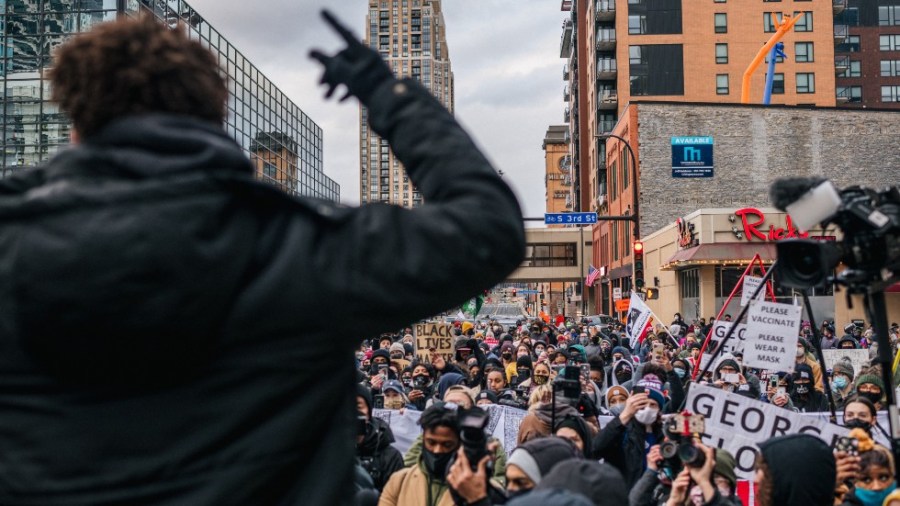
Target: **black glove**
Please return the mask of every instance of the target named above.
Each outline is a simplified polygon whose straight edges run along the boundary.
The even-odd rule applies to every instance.
[[[319,61],[324,67],[324,73],[319,83],[328,85],[328,90],[325,97],[329,99],[340,84],[347,85],[348,93],[339,100],[344,101],[352,95],[357,97],[365,106],[372,94],[381,84],[393,78],[392,72],[378,52],[364,45],[343,25],[327,10],[322,10],[322,16],[347,43],[347,47],[334,56],[328,56],[318,50],[310,51],[310,57]]]

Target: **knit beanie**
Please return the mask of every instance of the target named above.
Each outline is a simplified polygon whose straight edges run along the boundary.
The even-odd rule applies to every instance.
[[[665,405],[665,397],[662,390],[663,385],[659,378],[654,374],[648,374],[643,376],[636,386],[643,387],[644,391],[649,394],[649,399],[656,401],[661,410]]]
[[[855,385],[858,389],[860,385],[865,384],[872,384],[879,387],[883,393],[885,390],[884,383],[882,379],[877,375],[873,374],[862,374],[855,380]]]
[[[852,364],[849,360],[843,360],[843,359],[836,362],[833,366],[833,374],[843,374],[847,376],[852,381],[855,376],[855,371]]]
[[[403,353],[405,355],[406,351],[405,350],[404,344],[400,342],[394,342],[390,347],[389,349],[390,353],[397,352]]]
[[[561,461],[578,457],[578,451],[572,443],[562,438],[552,436],[529,440],[514,449],[507,462],[507,466],[515,465],[525,473],[535,484],[539,484],[542,479],[554,465]]]

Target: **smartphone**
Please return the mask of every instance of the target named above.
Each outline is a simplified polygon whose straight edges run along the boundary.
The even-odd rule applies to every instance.
[[[723,380],[725,383],[734,384],[739,384],[740,382],[740,374],[736,373],[732,373],[734,374],[724,374],[723,376]]]
[[[588,364],[580,364],[581,377],[586,381],[590,381],[590,365]]]
[[[390,366],[387,364],[379,364],[378,367],[378,371],[379,375],[383,376],[385,382],[388,378],[388,374],[387,370]]]
[[[632,395],[633,395],[646,392],[645,391],[645,388],[642,386],[637,385],[633,387],[632,391]]]
[[[384,395],[382,394],[378,394],[373,396],[373,408],[376,409],[384,409]]]
[[[773,389],[774,389],[778,387],[778,377],[775,373],[769,379],[769,387]]]
[[[859,447],[858,449],[859,442],[856,438],[850,437],[840,437],[836,442],[834,448],[837,451],[842,451],[855,456],[859,454]]]
[[[654,360],[661,361],[665,352],[665,347],[663,343],[658,342],[654,342],[652,346],[652,353]]]
[[[776,392],[776,396],[781,396],[786,394],[786,390],[785,387],[777,387]]]

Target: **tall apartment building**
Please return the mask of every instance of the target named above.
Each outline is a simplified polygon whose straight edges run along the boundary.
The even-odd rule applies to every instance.
[[[240,144],[257,168],[258,177],[274,184],[289,193],[317,197],[336,201],[340,199],[339,185],[324,174],[322,129],[190,6],[182,0],[0,0],[0,79],[3,106],[0,115],[2,162],[0,178],[20,169],[36,166],[53,155],[70,141],[70,121],[50,99],[49,82],[46,78],[53,49],[73,34],[89,30],[95,24],[122,16],[133,16],[147,12],[173,28],[179,25],[214,53],[227,77],[229,92],[225,129]]]
[[[380,53],[398,77],[418,79],[452,113],[454,109],[454,81],[446,38],[446,32],[440,0],[370,0],[365,43]],[[391,151],[385,139],[380,138],[368,125],[367,110],[360,105],[360,203],[381,202],[410,207],[421,205],[422,197],[410,181],[401,164]]]
[[[836,17],[835,36],[844,35],[836,49],[837,97],[838,106],[891,109],[900,109],[900,0],[848,0],[846,8]]]
[[[773,16],[782,19],[785,14],[800,16],[798,23],[782,40],[787,58],[779,58],[774,73],[772,105],[834,106],[839,103],[835,74],[845,71],[836,55],[836,44],[846,44],[849,34],[839,21],[855,0],[826,0],[561,0],[561,10],[569,14],[563,24],[559,55],[567,60],[563,73],[568,97],[563,119],[570,125],[574,211],[596,211],[602,215],[632,214],[631,186],[634,182],[630,157],[623,143],[602,136],[613,132],[627,104],[632,101],[650,101],[712,103],[740,103],[743,72],[775,31]],[[602,222],[594,227],[594,265],[601,265],[602,244],[631,244],[633,229],[627,222]],[[761,104],[767,68],[765,62],[750,78],[750,102]],[[887,3],[900,3],[900,0],[856,0],[860,4],[879,4],[878,11],[891,25],[881,31],[896,32]],[[637,149],[634,132],[615,130]],[[628,277],[630,269],[611,272],[610,277]],[[894,39],[886,33],[883,44],[891,50]],[[895,88],[883,84],[889,98]],[[661,135],[679,135],[674,132],[657,132]],[[894,72],[888,61],[886,73]],[[630,263],[630,251],[626,251],[626,261]]]

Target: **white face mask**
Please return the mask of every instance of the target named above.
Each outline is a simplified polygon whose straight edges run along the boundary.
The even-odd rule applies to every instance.
[[[659,410],[656,408],[650,407],[646,407],[639,410],[635,415],[635,419],[639,422],[645,425],[649,425],[655,422],[657,418]]]

